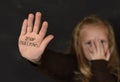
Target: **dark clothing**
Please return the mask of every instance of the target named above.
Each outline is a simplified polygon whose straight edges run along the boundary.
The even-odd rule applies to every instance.
[[[62,82],[73,82],[74,73],[74,69],[75,71],[77,67],[77,62],[75,57],[74,55],[70,55],[59,53],[54,52],[50,50],[46,50],[48,51],[44,51],[46,52],[42,55],[41,64],[39,67],[40,70],[52,78],[56,80],[57,80],[57,82],[60,82],[58,81]]]
[[[90,82],[118,82],[118,80],[116,76],[110,73],[109,69],[107,67],[108,62],[104,60],[95,60],[90,62],[92,63],[91,67],[93,75],[93,77],[92,77]]]
[[[44,73],[50,77],[50,78],[54,79],[58,82],[77,82],[74,79],[74,73],[76,69],[77,71],[77,60],[75,56],[75,55],[70,54],[66,54],[58,53],[48,50],[42,55],[41,64],[37,67],[39,67],[40,71]],[[93,76],[90,81],[91,82],[117,82],[117,78],[114,75],[110,74],[109,70],[107,68],[107,61],[103,60],[93,60],[95,61],[91,61],[91,65]]]

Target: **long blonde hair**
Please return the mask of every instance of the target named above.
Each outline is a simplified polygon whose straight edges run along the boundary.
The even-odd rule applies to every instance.
[[[112,26],[109,22],[105,20],[100,18],[100,17],[93,15],[89,15],[91,16],[86,17],[79,23],[78,23],[73,32],[73,35],[70,47],[69,48],[69,53],[71,53],[76,54],[78,65],[78,71],[76,73],[77,79],[81,80],[83,82],[89,82],[90,79],[92,75],[89,63],[85,58],[84,55],[81,45],[80,38],[81,40],[80,36],[80,32],[82,29],[84,24],[85,25],[92,25],[90,24],[94,25],[93,24],[97,25],[101,24],[105,25],[106,28],[108,32],[109,50],[110,48],[111,55],[110,59],[108,63],[108,67],[110,70],[110,72],[117,76],[119,76],[120,74],[118,72],[119,68],[120,70],[118,55],[115,42],[115,38]]]

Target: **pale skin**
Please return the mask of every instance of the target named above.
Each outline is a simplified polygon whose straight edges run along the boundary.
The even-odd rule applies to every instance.
[[[40,12],[36,12],[35,18],[34,15],[35,14],[30,13],[28,16],[28,18],[23,21],[21,32],[19,38],[18,44],[21,55],[21,56],[34,63],[39,64],[40,59],[46,48],[49,43],[54,37],[52,34],[46,36],[46,34],[48,26],[48,22],[46,21],[44,21],[41,25],[41,14]],[[103,59],[108,61],[110,57],[109,51],[108,48],[108,43],[105,33],[104,35],[104,31],[102,36],[104,36],[105,35],[105,37],[103,37],[103,40],[105,39],[107,42],[105,45],[106,47],[104,48],[102,44],[101,46],[100,40],[102,39],[97,37],[92,34],[90,35],[93,37],[90,37],[86,33],[87,30],[83,31],[84,32],[81,32],[82,37],[81,36],[82,40],[82,46],[84,50],[85,54],[85,57],[89,60]],[[92,44],[92,47],[88,46],[85,45],[87,41],[89,41],[90,40]],[[100,36],[102,33],[101,31],[101,34],[98,33],[98,35],[100,38],[99,34]],[[35,21],[33,24],[34,17],[35,19]],[[86,37],[86,38],[82,38],[84,37]],[[89,38],[87,38],[88,36]]]
[[[53,38],[55,36],[51,35],[52,34],[46,36],[46,34],[48,26],[48,22],[46,21],[44,21],[41,25],[41,13],[39,12],[37,12],[35,16],[35,22],[33,23],[34,16],[31,12],[28,16],[28,19],[25,19],[23,22],[20,37],[19,35],[19,40],[18,44],[21,55],[25,58],[34,63],[38,64],[38,62],[41,58],[41,56],[44,52],[45,49],[48,44]]]
[[[81,42],[85,57],[89,60],[91,61],[92,60],[97,60],[102,59],[108,61],[109,61],[110,57],[109,44],[107,33],[107,30],[104,25],[100,24],[102,25],[83,25],[83,28],[80,33],[81,33],[80,39],[81,37]]]

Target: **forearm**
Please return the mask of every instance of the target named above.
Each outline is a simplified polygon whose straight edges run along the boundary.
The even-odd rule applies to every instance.
[[[104,60],[93,60],[95,61],[91,61],[91,68],[93,75],[91,79],[91,82],[117,82],[117,81],[116,77],[112,74],[110,72],[107,66],[108,62]]]

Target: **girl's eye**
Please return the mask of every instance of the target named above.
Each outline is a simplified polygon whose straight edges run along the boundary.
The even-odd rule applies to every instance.
[[[106,40],[101,40],[101,44],[105,44],[103,45],[107,44],[107,41]]]
[[[103,40],[101,40],[102,45],[104,43],[106,42]]]
[[[86,42],[86,44],[91,45],[91,44],[90,40],[89,42]]]

